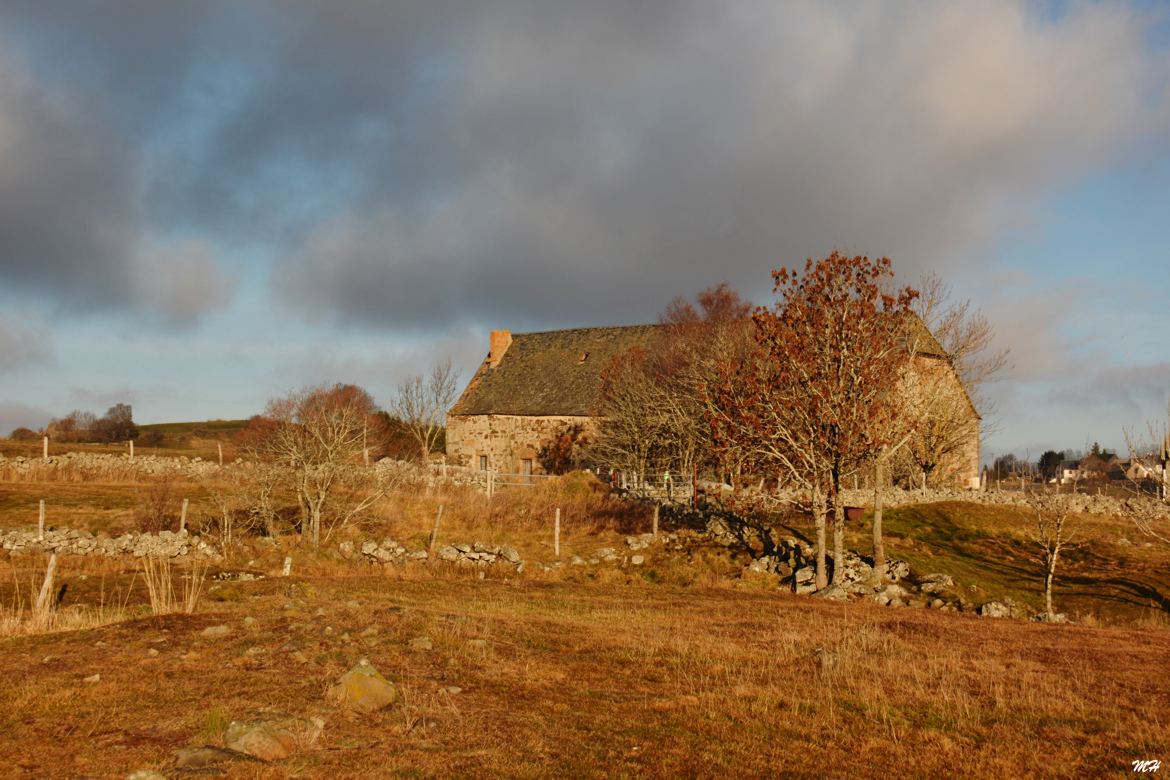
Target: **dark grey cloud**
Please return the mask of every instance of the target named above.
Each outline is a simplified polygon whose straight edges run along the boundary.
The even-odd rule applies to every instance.
[[[0,49],[0,280],[6,293],[31,292],[69,310],[125,309],[145,312],[169,322],[184,323],[223,303],[230,294],[230,282],[207,251],[192,252],[190,245],[151,239],[151,227],[141,218],[136,156],[106,121],[100,97],[47,89],[35,80],[23,64]]]
[[[294,312],[374,325],[428,327],[451,322],[525,325],[646,320],[671,297],[725,279],[757,297],[766,292],[768,269],[835,249],[891,255],[910,279],[927,266],[945,272],[982,253],[1028,213],[1033,199],[1166,134],[1168,63],[1148,46],[1143,17],[1124,4],[1071,5],[1041,18],[1031,2],[1002,0],[974,5],[929,2],[876,6],[870,3],[713,4],[696,0],[572,3],[540,1],[204,3],[25,4],[9,17],[27,56],[45,64],[45,83],[88,90],[110,104],[108,128],[83,136],[101,149],[82,159],[98,167],[79,182],[114,180],[137,169],[139,190],[122,184],[94,216],[90,197],[78,195],[82,224],[134,224],[133,219],[277,248],[271,290]],[[173,307],[198,312],[217,295]],[[117,139],[134,145],[131,161]],[[107,242],[128,241],[115,229]]]

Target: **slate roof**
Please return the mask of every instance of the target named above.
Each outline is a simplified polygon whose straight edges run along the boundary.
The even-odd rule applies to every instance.
[[[597,408],[601,369],[614,357],[636,346],[646,347],[662,325],[636,325],[621,327],[600,327],[516,334],[498,366],[493,369],[484,361],[451,411],[452,415],[471,415],[494,414],[536,416],[594,416]],[[584,363],[580,358],[587,353]]]
[[[634,347],[649,347],[664,326],[652,324],[614,327],[597,327],[515,334],[499,365],[492,369],[486,358],[450,412],[454,415],[593,416],[597,414],[600,386],[600,372],[612,358]],[[913,317],[917,341],[916,349],[920,355],[945,358],[946,353],[918,317]]]

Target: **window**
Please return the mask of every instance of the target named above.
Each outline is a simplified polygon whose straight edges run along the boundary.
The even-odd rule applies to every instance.
[[[479,455],[479,466],[480,470],[484,471],[488,470],[488,455]]]

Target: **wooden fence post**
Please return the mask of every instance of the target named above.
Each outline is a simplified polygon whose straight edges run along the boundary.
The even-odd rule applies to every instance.
[[[433,555],[437,544],[438,535],[442,516],[444,510],[444,506],[440,505],[431,533],[428,548],[428,553]]]
[[[282,577],[289,577],[291,574],[292,560],[291,556],[286,556],[284,560],[283,564]]]
[[[190,499],[184,498],[182,502],[180,521],[180,532],[184,532],[186,529],[188,508]]]
[[[224,466],[223,465],[223,454],[222,443],[217,442],[218,462],[220,467]]]
[[[44,540],[44,532],[46,512],[45,511],[45,502],[42,498],[39,502],[38,538],[39,542]]]
[[[656,503],[653,510],[652,525],[652,533],[655,538],[658,538],[659,524],[659,519],[660,505]]]
[[[46,434],[43,438],[43,460],[47,462],[49,455],[49,438]]]
[[[54,552],[50,557],[47,568],[46,574],[34,608],[34,613],[38,615],[45,615],[52,606],[52,597],[54,590],[53,586],[55,571],[57,564],[57,557]]]
[[[495,473],[494,469],[488,472],[488,489],[487,494],[489,499],[493,497],[494,491]]]
[[[134,442],[131,438],[129,441],[129,460],[132,461],[134,460]]]
[[[555,511],[554,530],[554,556],[559,559],[560,555],[561,510],[558,506]]]

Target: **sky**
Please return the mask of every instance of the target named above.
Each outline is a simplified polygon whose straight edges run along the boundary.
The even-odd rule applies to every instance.
[[[132,403],[137,422],[241,418],[260,412],[267,400],[308,384],[352,382],[387,404],[401,380],[449,357],[467,379],[486,353],[489,329],[521,331],[653,321],[671,299],[726,281],[756,303],[771,303],[770,270],[836,251],[889,257],[904,284],[933,271],[989,318],[1012,364],[988,390],[995,401],[983,457],[1011,452],[1034,459],[1047,448],[1124,447],[1122,432],[1165,417],[1170,386],[1170,4],[1155,2],[784,2],[479,0],[414,3],[366,0],[79,0],[67,3],[0,1],[0,433],[79,409],[100,413],[116,402]]]

